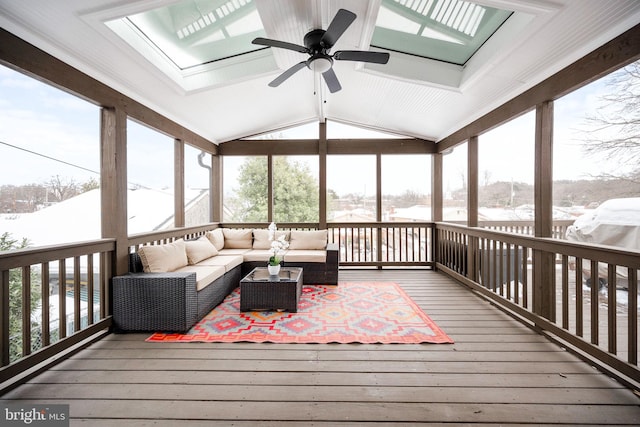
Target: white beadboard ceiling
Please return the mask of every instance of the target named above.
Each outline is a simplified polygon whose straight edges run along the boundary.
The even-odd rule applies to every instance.
[[[276,88],[267,87],[268,83],[290,66],[307,58],[306,54],[271,48],[260,51],[248,58],[236,58],[215,73],[204,72],[182,77],[163,70],[162,64],[140,54],[103,24],[108,20],[173,3],[165,0],[132,1],[110,0],[22,0],[18,1],[0,0],[0,26],[23,39],[216,143],[223,142],[309,122],[337,121],[405,136],[439,140],[541,81],[640,22],[640,0],[476,0],[478,4],[516,11],[463,68],[393,52],[387,65],[336,62],[333,67],[344,89],[331,95],[320,77],[305,68]],[[304,36],[311,29],[326,28],[340,7],[354,12],[358,17],[331,50],[355,49],[367,51],[381,2],[365,0],[255,0],[268,38],[301,44]]]

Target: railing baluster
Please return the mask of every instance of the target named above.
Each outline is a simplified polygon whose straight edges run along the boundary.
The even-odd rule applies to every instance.
[[[31,271],[30,266],[22,266],[22,299],[21,314],[22,320],[21,324],[22,332],[22,355],[23,357],[31,354]]]
[[[41,328],[42,332],[42,347],[47,347],[50,343],[50,283],[49,262],[45,262],[41,264],[41,281],[42,303],[41,307],[42,319],[42,324]]]
[[[94,270],[93,266],[94,262],[94,254],[88,254],[87,257],[87,281],[86,285],[87,291],[87,324],[91,326],[94,322]]]
[[[561,269],[562,273],[562,294],[561,298],[562,302],[562,328],[569,330],[569,269],[568,256],[562,254],[562,265]]]
[[[633,365],[638,365],[638,296],[638,270],[632,268],[628,268],[628,293],[629,297],[628,308],[628,362]]]
[[[520,287],[521,289],[520,282],[521,278],[519,272],[520,274],[522,264],[521,263],[520,255],[521,251],[521,246],[517,245],[514,245],[514,258],[513,262],[514,268],[514,293],[513,297],[516,304],[519,304],[520,300]]]
[[[576,275],[575,273],[576,289],[576,335],[583,338],[584,332],[584,318],[583,307],[584,303],[583,298],[583,288],[582,284],[583,280],[583,262],[582,258],[576,258]]]
[[[1,358],[1,365],[6,367],[10,362],[10,351],[9,353],[10,345],[10,270],[2,270],[0,273],[0,286],[1,298],[0,302],[1,306],[0,313],[0,340],[2,347],[0,358]]]
[[[596,260],[591,260],[591,269],[590,273],[591,279],[591,317],[590,321],[591,327],[591,343],[595,345],[599,345],[599,332],[598,328],[599,320],[599,283],[598,264]]]
[[[617,311],[616,292],[617,288],[616,271],[616,266],[612,264],[608,264],[608,305],[607,309],[608,319],[608,351],[613,354],[617,354]]]
[[[491,284],[492,288],[491,288],[493,292],[497,292],[497,259],[498,243],[496,240],[492,240],[492,245],[493,249],[491,255],[492,260],[491,264],[492,276]]]
[[[529,294],[528,266],[529,248],[524,248],[523,253],[522,261],[523,275],[523,292],[522,305],[525,309],[529,307],[529,299],[528,292]]]
[[[58,277],[58,298],[59,302],[58,321],[58,339],[60,340],[66,337],[66,260],[64,259],[59,260]]]
[[[74,292],[73,290],[74,298],[74,332],[78,332],[80,330],[81,308],[81,282],[80,261],[80,257],[76,256],[74,259],[74,278],[73,283]]]

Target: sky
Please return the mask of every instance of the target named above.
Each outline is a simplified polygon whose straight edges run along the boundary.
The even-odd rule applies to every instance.
[[[99,107],[0,65],[0,185],[44,184],[56,175],[80,183],[99,178]],[[533,183],[533,146],[534,112],[530,112],[505,125],[480,136],[480,183],[502,181]],[[578,129],[584,128],[584,111],[595,111],[606,87],[602,79],[555,102],[554,179],[579,179],[612,166],[584,157],[582,151],[576,144],[579,137]],[[130,145],[128,149],[128,180],[131,186],[172,190],[173,176],[165,172],[173,167],[173,142],[171,138],[130,121],[128,125]],[[375,193],[375,156],[330,156],[329,162],[332,172],[327,186],[340,194],[355,193],[370,195]],[[383,193],[400,194],[408,190],[420,192],[430,187],[430,162],[428,156],[384,156],[383,173]],[[466,145],[462,145],[444,158],[445,185],[451,190],[461,187],[466,167]],[[188,186],[199,187],[207,184],[208,172],[196,163],[199,150],[187,147],[186,181]],[[329,121],[327,128],[328,138],[389,137],[390,136]],[[300,138],[317,136],[318,123],[311,124],[279,133],[277,137]],[[226,180],[233,179],[238,160],[228,159]],[[307,161],[311,171],[317,175],[317,157],[308,157],[297,161]],[[407,170],[417,171],[418,176],[406,174]]]

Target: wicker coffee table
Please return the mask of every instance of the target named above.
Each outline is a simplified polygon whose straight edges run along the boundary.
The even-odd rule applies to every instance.
[[[282,267],[278,276],[270,276],[266,267],[256,267],[246,276],[240,282],[240,309],[242,312],[255,310],[285,310],[291,312],[296,312],[302,289],[303,268]]]

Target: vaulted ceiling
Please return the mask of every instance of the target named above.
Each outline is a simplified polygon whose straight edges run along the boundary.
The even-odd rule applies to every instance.
[[[145,1],[91,0],[0,0],[0,25],[23,39],[214,142],[219,143],[311,122],[336,121],[396,134],[437,141],[521,93],[640,22],[640,2],[636,0],[478,0],[471,3],[459,0],[160,0]],[[289,68],[310,56],[293,50],[251,44],[254,35],[302,46],[304,37],[312,29],[327,29],[340,9],[346,9],[357,15],[328,53],[344,50],[369,50],[391,54],[387,64],[335,61],[332,68],[343,89],[331,94],[321,74],[304,67],[276,87],[267,85]],[[470,58],[459,58],[452,54],[472,39],[473,20],[497,10],[502,18],[487,34],[489,38],[472,48]],[[405,30],[413,35],[390,33],[390,28]],[[175,36],[172,45],[163,45],[170,33]],[[156,29],[161,39],[146,38]]]

